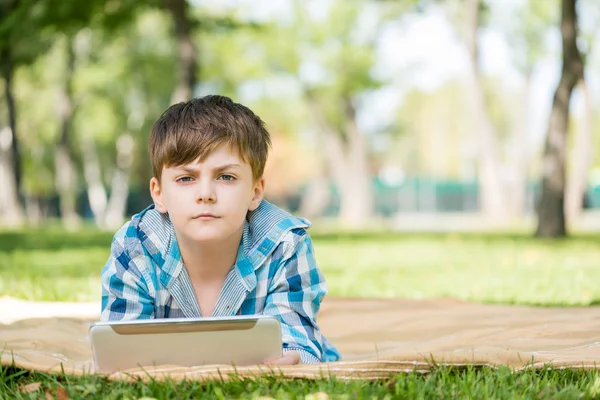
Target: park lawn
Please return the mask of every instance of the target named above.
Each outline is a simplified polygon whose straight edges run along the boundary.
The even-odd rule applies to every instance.
[[[228,398],[273,399],[304,399],[321,400],[325,398],[336,399],[414,399],[447,398],[481,399],[485,398],[504,399],[526,398],[531,399],[557,398],[562,399],[590,399],[600,397],[600,377],[598,371],[561,370],[549,369],[534,371],[514,372],[505,367],[493,369],[487,367],[479,369],[474,368],[456,369],[446,367],[438,368],[427,374],[413,372],[395,376],[388,380],[372,381],[344,381],[337,379],[303,380],[299,379],[288,380],[274,376],[256,380],[236,378],[226,381],[216,380],[206,381],[160,382],[156,381],[128,383],[121,381],[110,381],[101,376],[93,375],[78,377],[63,375],[50,375],[9,368],[0,368],[0,398],[59,398],[133,399],[142,398],[169,399],[208,398],[223,399]],[[25,389],[33,390],[26,394]]]
[[[578,236],[563,240],[539,240],[523,235],[491,234],[327,234],[318,232],[313,234],[316,258],[328,282],[331,296],[428,298],[450,297],[469,301],[545,305],[587,305],[600,303],[600,269],[597,264],[600,259],[600,236]],[[29,300],[52,301],[98,301],[100,297],[100,272],[109,255],[112,234],[88,229],[74,234],[54,229],[44,231],[0,232],[0,296],[6,295]]]
[[[313,233],[317,259],[329,283],[331,295],[361,297],[407,297],[411,298],[450,297],[473,301],[545,305],[586,305],[600,303],[599,270],[596,266],[600,253],[599,236],[579,236],[560,241],[538,240],[522,235],[480,234],[327,234]],[[477,368],[457,369],[436,366],[430,374],[407,373],[382,381],[342,381],[337,379],[303,380],[288,380],[276,377],[262,378],[255,381],[235,379],[229,381],[128,383],[108,380],[100,375],[83,376],[49,375],[6,367],[0,367],[0,398],[36,398],[52,396],[59,398],[197,398],[323,398],[323,392],[331,398],[531,398],[600,398],[600,377],[597,371],[543,369],[535,371],[514,372],[507,368]],[[0,232],[0,294],[31,300],[57,301],[98,301],[100,294],[99,273],[109,254],[111,234],[88,229],[74,234],[55,229],[46,231]]]

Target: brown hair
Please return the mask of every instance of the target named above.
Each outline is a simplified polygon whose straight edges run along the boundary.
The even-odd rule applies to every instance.
[[[270,136],[263,121],[248,108],[240,104],[234,102],[228,97],[216,95],[210,95],[175,104],[169,107],[154,124],[149,139],[149,151],[154,177],[160,180],[163,167],[180,166],[191,162],[199,158],[203,160],[213,151],[222,144],[228,144],[233,150],[237,150],[239,157],[251,166],[254,180],[259,179],[263,175],[269,148],[271,144]]]

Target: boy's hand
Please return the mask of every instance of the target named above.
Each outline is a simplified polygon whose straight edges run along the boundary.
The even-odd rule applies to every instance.
[[[301,359],[299,354],[295,351],[286,351],[283,356],[277,359],[267,360],[265,361],[265,365],[295,365],[301,363]]]

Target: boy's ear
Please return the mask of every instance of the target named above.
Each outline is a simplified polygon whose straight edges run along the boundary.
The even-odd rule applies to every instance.
[[[250,204],[249,211],[252,211],[256,209],[260,204],[264,197],[265,179],[261,178],[254,183],[253,196]]]
[[[166,213],[167,210],[162,199],[162,191],[160,187],[160,182],[156,177],[152,177],[150,181],[150,190],[153,201],[157,210],[162,213]]]

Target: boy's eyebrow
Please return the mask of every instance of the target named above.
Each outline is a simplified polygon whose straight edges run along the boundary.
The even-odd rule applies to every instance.
[[[221,171],[225,170],[229,168],[242,167],[240,166],[242,165],[233,163],[231,164],[227,164],[220,166],[215,167],[212,171]],[[189,173],[193,173],[198,172],[198,168],[193,167],[189,166],[179,166],[181,167],[176,167],[176,168],[184,171]]]
[[[234,168],[241,167],[241,165],[240,164],[232,163],[231,164],[227,164],[214,168],[214,171],[222,171],[230,168]]]

